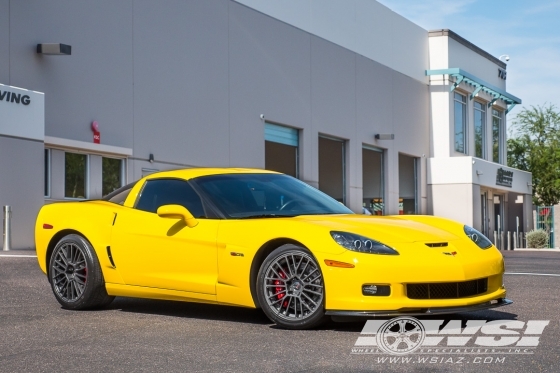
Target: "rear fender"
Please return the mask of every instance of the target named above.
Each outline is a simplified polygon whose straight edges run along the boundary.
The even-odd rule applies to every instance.
[[[108,248],[111,242],[111,232],[115,216],[122,207],[114,204],[104,203],[82,202],[84,203],[60,203],[43,206],[38,215],[35,230],[35,236],[37,256],[40,268],[46,273],[51,254],[57,243],[68,234],[78,234],[87,239],[94,249],[97,256],[106,282],[122,283],[122,279],[110,261],[108,255]]]

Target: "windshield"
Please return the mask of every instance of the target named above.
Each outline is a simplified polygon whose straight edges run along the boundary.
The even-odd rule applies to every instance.
[[[229,174],[199,177],[193,180],[212,201],[227,217],[236,218],[282,217],[289,216],[324,214],[353,214],[353,212],[340,203],[320,191],[293,177],[281,174]]]

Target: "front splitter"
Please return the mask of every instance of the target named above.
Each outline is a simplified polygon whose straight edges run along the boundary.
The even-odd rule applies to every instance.
[[[494,300],[469,306],[451,307],[440,307],[416,309],[411,309],[375,311],[352,311],[332,310],[328,310],[324,313],[329,316],[340,317],[386,317],[409,316],[415,316],[443,314],[448,314],[477,311],[509,305],[513,303],[513,301],[506,298],[502,298],[500,299]]]

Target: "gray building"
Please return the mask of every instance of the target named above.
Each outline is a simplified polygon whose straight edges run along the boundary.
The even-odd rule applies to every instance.
[[[143,0],[81,2],[0,0],[0,91],[23,96],[25,92],[14,87],[34,91],[29,105],[0,100],[0,172],[5,176],[0,181],[0,204],[13,206],[13,247],[32,247],[34,219],[42,204],[54,201],[98,198],[117,187],[159,170],[201,166],[270,168],[290,174],[328,193],[358,213],[365,209],[374,214],[397,214],[438,213],[438,206],[448,205],[448,200],[430,197],[445,179],[429,177],[429,159],[434,157],[433,101],[434,79],[426,73],[434,70],[430,33],[374,1],[344,1],[326,0],[321,2],[228,0],[159,2]],[[480,228],[480,202],[471,204],[469,213],[453,217]],[[505,112],[510,94],[494,100],[503,114],[502,129],[505,133]],[[483,76],[494,74],[494,65],[475,65]],[[454,127],[449,114],[447,123],[438,117],[437,126]],[[472,47],[458,52],[478,56],[482,52]],[[455,77],[443,73],[444,84],[453,84]],[[27,119],[25,110],[35,113]],[[472,86],[461,87],[466,94]],[[505,79],[500,88],[505,94]],[[468,66],[450,66],[469,70]]]

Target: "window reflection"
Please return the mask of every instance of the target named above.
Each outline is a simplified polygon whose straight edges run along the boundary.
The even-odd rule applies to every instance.
[[[486,137],[485,133],[486,125],[486,115],[485,104],[478,102],[474,102],[474,118],[475,152],[475,156],[484,159],[485,157],[485,149]]]
[[[123,159],[108,158],[104,157],[102,159],[102,195],[106,195],[121,187],[123,184]]]
[[[500,164],[501,159],[500,154],[501,156],[501,150],[502,144],[501,146],[502,130],[502,113],[494,108],[492,111],[492,126],[493,148],[493,161]]]
[[[454,125],[455,147],[455,151],[466,154],[465,134],[466,132],[466,96],[456,93],[454,93]]]
[[[79,198],[83,199],[86,198],[86,183],[87,177],[86,173],[87,169],[87,155],[83,154],[71,153],[65,152],[65,198]]]

